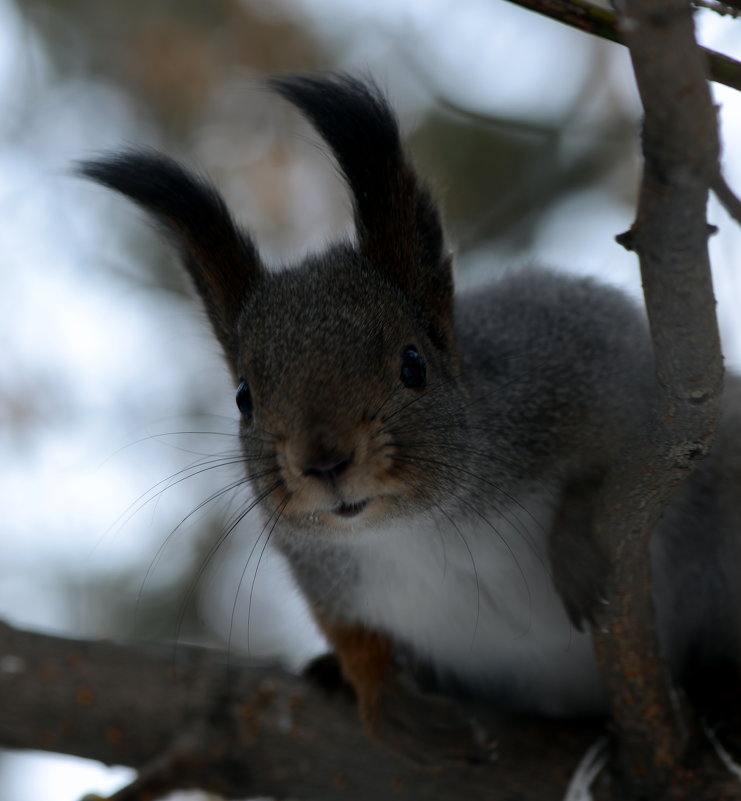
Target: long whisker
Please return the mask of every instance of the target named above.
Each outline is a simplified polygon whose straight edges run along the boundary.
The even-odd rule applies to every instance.
[[[250,652],[251,613],[253,596],[257,575],[263,556],[273,532],[286,506],[292,497],[288,494],[271,514],[256,540],[248,556],[241,574],[231,612],[227,648],[227,654],[231,653],[232,636],[239,596],[247,569],[259,541],[266,529],[270,525],[267,535],[261,549],[252,579],[248,603],[246,640],[248,657]],[[276,517],[271,524],[272,516]]]
[[[427,385],[425,392],[413,396],[404,404],[382,419],[384,423],[393,419],[399,414],[409,407],[423,400],[430,392],[434,392],[452,384],[457,385],[459,379],[455,376],[449,376],[443,379],[438,379],[437,381]],[[393,400],[394,395],[390,393],[376,409],[371,415],[371,419],[376,419],[380,414],[384,407]]]
[[[538,371],[546,363],[542,362],[538,364],[530,364],[521,372],[513,376],[506,382],[495,387],[489,392],[466,398],[465,402],[459,406],[457,411],[463,411],[478,404],[494,395],[501,392],[516,383]],[[396,409],[381,421],[385,423],[392,420],[409,407],[425,398],[432,393],[440,391],[446,387],[452,385],[457,386],[460,380],[459,376],[451,375],[428,385],[425,391],[414,397],[407,403]],[[512,354],[504,354],[504,356],[512,357]]]
[[[159,432],[141,437],[129,442],[115,450],[106,457],[102,464],[105,464],[115,457],[137,445],[157,439],[162,439],[169,436],[189,435],[212,436],[237,437],[238,435],[233,432],[217,432],[205,430],[203,431],[187,431],[178,430],[174,431]],[[170,447],[177,448],[177,446],[171,446]]]
[[[528,365],[527,369],[513,376],[506,382],[493,388],[491,391],[471,397],[467,397],[451,414],[461,414],[466,410],[471,408],[505,390],[514,384],[531,375],[546,363]],[[412,405],[423,400],[431,393],[438,391],[451,384],[457,384],[458,378],[453,376],[427,386],[426,391],[414,397],[407,403],[396,409],[381,421],[384,423],[388,423]]]
[[[191,582],[181,606],[176,629],[174,658],[176,656],[177,648],[188,607],[204,573],[223,544],[245,517],[260,503],[281,486],[282,481],[278,480],[250,501],[244,509],[240,511],[220,535],[208,551],[195,576]]]
[[[141,511],[145,506],[153,501],[164,492],[176,486],[186,480],[213,469],[244,463],[248,459],[239,451],[215,457],[210,457],[196,461],[157,482],[129,504],[113,523],[109,526],[103,534],[101,540],[105,538],[116,526],[125,525],[130,519]]]
[[[438,459],[433,459],[415,455],[406,457],[395,454],[391,458],[399,460],[405,460],[420,463],[425,463],[456,471],[472,477],[493,489],[515,505],[520,510],[527,514],[540,530],[545,534],[545,529],[542,523],[514,496],[495,483],[474,472],[448,462]],[[522,525],[522,521],[515,517],[507,518],[522,539],[550,575],[549,565],[527,534],[528,528]],[[504,510],[497,509],[501,514]]]
[[[135,608],[135,620],[147,582],[154,571],[169,543],[184,524],[194,515],[206,506],[229,492],[247,483],[251,480],[275,473],[279,468],[273,468],[247,476],[242,476],[238,479],[214,492],[195,507],[174,527],[160,545],[149,565],[140,585]]]
[[[476,611],[474,627],[469,648],[472,652],[478,629],[480,614],[480,583],[479,576],[475,560],[469,544],[462,532],[460,528],[440,504],[435,504],[435,508],[444,515],[455,530],[463,543],[468,553],[470,562],[474,573],[476,592]]]
[[[456,495],[456,500],[466,506],[472,512],[480,518],[497,536],[509,553],[522,579],[528,598],[529,615],[530,619],[526,632],[530,630],[532,623],[533,607],[531,590],[526,575],[514,550],[499,529],[473,504],[461,495]],[[411,465],[421,471],[418,461],[428,461],[409,457],[407,458],[394,455],[390,458],[395,461]]]
[[[102,533],[93,547],[92,553],[102,546],[107,537],[116,529],[121,529],[146,506],[161,497],[165,492],[190,478],[193,478],[202,473],[221,468],[244,463],[242,456],[235,454],[200,460],[160,480],[131,502],[126,508]]]

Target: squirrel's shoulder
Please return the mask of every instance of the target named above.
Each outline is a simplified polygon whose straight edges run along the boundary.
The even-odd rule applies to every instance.
[[[462,379],[477,402],[471,404],[472,413],[486,422],[487,430],[496,431],[498,447],[517,451],[517,459],[527,461],[527,456],[556,463],[582,458],[578,454],[589,451],[588,460],[612,452],[653,407],[655,386],[652,351],[644,311],[624,292],[592,278],[578,277],[534,266],[503,274],[485,286],[460,292],[455,307],[456,333],[461,356]]]
[[[622,290],[594,278],[570,275],[541,267],[529,267],[505,271],[485,285],[464,290],[457,295],[455,309],[455,325],[464,363],[481,358],[512,356],[537,364],[585,366],[603,359],[632,357],[635,370],[645,370],[651,353],[645,314],[638,304]]]

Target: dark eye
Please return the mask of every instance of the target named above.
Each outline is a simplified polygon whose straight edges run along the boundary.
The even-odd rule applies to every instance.
[[[247,418],[251,418],[253,411],[253,403],[252,396],[247,383],[242,379],[236,391],[236,403],[241,414]]]
[[[422,357],[414,346],[407,346],[404,350],[402,357],[401,375],[401,379],[404,385],[408,388],[420,389],[425,387],[426,383],[426,366]]]

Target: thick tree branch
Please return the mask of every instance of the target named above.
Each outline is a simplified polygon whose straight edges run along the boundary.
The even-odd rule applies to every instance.
[[[345,696],[330,697],[304,680],[283,671],[228,663],[223,654],[194,647],[146,647],[68,639],[21,631],[0,623],[0,743],[6,747],[52,751],[138,768],[141,780],[114,797],[118,801],[140,801],[177,788],[197,787],[235,798],[260,796],[322,800],[342,798],[364,801],[392,798],[401,801],[476,801],[561,801],[572,771],[603,728],[598,724],[528,721],[499,721],[498,759],[490,765],[462,765],[432,770],[419,769],[372,745],[361,730],[353,703]]]
[[[577,29],[620,44],[626,44],[626,38],[618,28],[617,17],[612,11],[594,5],[584,0],[509,0],[510,2],[561,22]],[[711,80],[725,85],[737,90],[741,90],[741,63],[721,53],[705,48],[699,48],[706,59]],[[681,61],[675,65],[675,69],[681,70]]]
[[[603,495],[598,527],[612,557],[614,571],[607,595],[609,605],[600,610],[594,639],[610,694],[620,750],[621,773],[636,796],[654,798],[721,798],[683,762],[694,729],[680,698],[668,685],[655,634],[648,551],[649,535],[678,486],[710,448],[719,413],[723,372],[707,248],[708,229],[705,214],[709,186],[718,172],[718,140],[715,114],[706,80],[705,61],[695,43],[691,10],[686,0],[624,0],[620,23],[630,52],[645,113],[643,147],[645,163],[636,222],[622,242],[638,253],[660,384],[658,412],[633,441],[611,473]]]

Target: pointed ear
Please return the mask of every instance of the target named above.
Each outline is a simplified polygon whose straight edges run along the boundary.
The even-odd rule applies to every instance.
[[[189,172],[177,162],[153,151],[128,151],[77,164],[79,173],[128,197],[152,215],[179,250],[182,260],[204,303],[214,330],[231,364],[235,364],[237,352],[237,323],[245,297],[259,279],[263,270],[258,253],[252,241],[234,222],[222,197],[209,183]]]
[[[403,291],[427,320],[434,336],[447,339],[452,325],[452,305],[453,285],[450,259],[444,248],[443,235],[438,208],[427,188],[417,177],[403,150],[396,118],[380,90],[372,82],[364,83],[344,74],[324,78],[293,76],[270,80],[270,86],[304,113],[332,149],[352,192],[359,249],[375,268]]]

